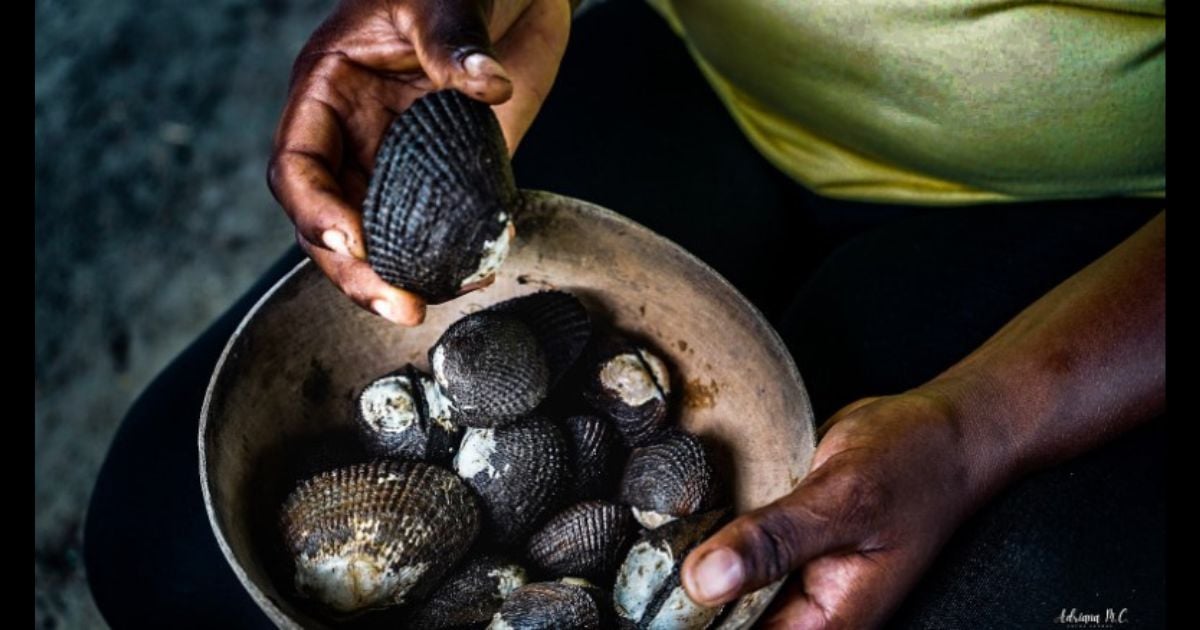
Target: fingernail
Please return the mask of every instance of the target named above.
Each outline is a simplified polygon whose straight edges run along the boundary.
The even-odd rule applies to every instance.
[[[474,79],[478,79],[497,78],[506,81],[511,82],[507,74],[501,65],[494,59],[482,53],[474,53],[467,57],[463,62],[464,68],[469,76]]]
[[[330,229],[322,232],[322,242],[330,249],[340,254],[348,256],[351,256],[347,243],[346,235],[339,230],[334,229]]]
[[[740,589],[745,579],[744,568],[740,558],[736,553],[727,548],[718,548],[703,557],[693,571],[693,582],[699,595],[703,598],[710,601],[719,599]]]
[[[394,306],[390,302],[384,299],[376,299],[371,304],[372,309],[379,315],[395,323],[400,323],[396,319]]]

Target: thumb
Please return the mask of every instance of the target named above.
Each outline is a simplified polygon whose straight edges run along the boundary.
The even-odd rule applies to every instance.
[[[883,509],[881,488],[835,462],[836,456],[808,476],[792,493],[771,504],[736,519],[692,551],[682,567],[682,582],[690,597],[701,605],[716,606],[772,583],[813,559],[826,554],[860,546]]]
[[[425,72],[439,89],[454,88],[474,98],[493,105],[504,102],[512,96],[512,82],[503,66],[496,60],[488,30],[488,15],[482,0],[432,0],[416,14],[413,35],[417,57]]]

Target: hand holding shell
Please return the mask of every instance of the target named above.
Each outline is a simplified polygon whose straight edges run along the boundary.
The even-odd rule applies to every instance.
[[[399,324],[416,325],[424,318],[424,301],[415,294],[389,285],[368,266],[360,210],[378,143],[397,113],[431,90],[454,89],[490,105],[497,105],[507,149],[514,148],[529,126],[552,82],[565,47],[572,13],[568,3],[545,3],[536,11],[527,10],[532,0],[512,0],[490,3],[431,0],[387,0],[382,4],[373,0],[341,1],[304,47],[294,65],[288,102],[280,121],[267,178],[273,193],[296,227],[297,240],[326,276],[355,303]]]

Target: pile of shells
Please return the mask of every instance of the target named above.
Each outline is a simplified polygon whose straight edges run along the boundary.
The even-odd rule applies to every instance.
[[[362,385],[352,409],[359,438],[373,459],[326,471],[299,482],[281,509],[281,533],[292,563],[293,593],[311,600],[332,620],[347,621],[370,611],[395,610],[412,628],[492,628],[498,630],[554,628],[708,628],[723,611],[695,605],[680,586],[679,569],[688,551],[721,524],[727,513],[708,449],[700,439],[673,427],[671,368],[655,349],[596,321],[579,299],[564,291],[544,291],[508,300],[454,321],[427,352],[429,371],[407,363]],[[448,90],[427,95],[399,116],[382,141],[363,211],[369,262],[384,279],[437,303],[487,281],[504,258],[520,204],[499,127],[489,107]]]
[[[357,433],[372,460],[328,471],[300,482],[282,509],[282,532],[292,556],[295,594],[317,601],[332,619],[344,620],[368,611],[395,608],[412,628],[492,628],[499,629],[637,627],[696,629],[709,627],[722,611],[695,605],[679,585],[679,569],[689,550],[721,524],[728,512],[705,442],[672,425],[671,367],[655,350],[610,327],[598,327],[584,305],[568,291],[543,291],[510,300],[466,316],[449,326],[427,353],[432,374],[408,363],[363,385],[353,405]]]

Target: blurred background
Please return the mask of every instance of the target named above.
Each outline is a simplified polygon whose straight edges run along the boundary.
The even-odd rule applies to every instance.
[[[83,573],[81,546],[83,516],[93,481],[118,423],[132,401],[153,376],[243,292],[293,240],[290,224],[265,187],[265,170],[272,133],[283,102],[291,62],[304,40],[332,5],[332,0],[157,0],[150,2],[83,0],[35,0],[35,619],[37,629],[105,627],[91,600]]]

